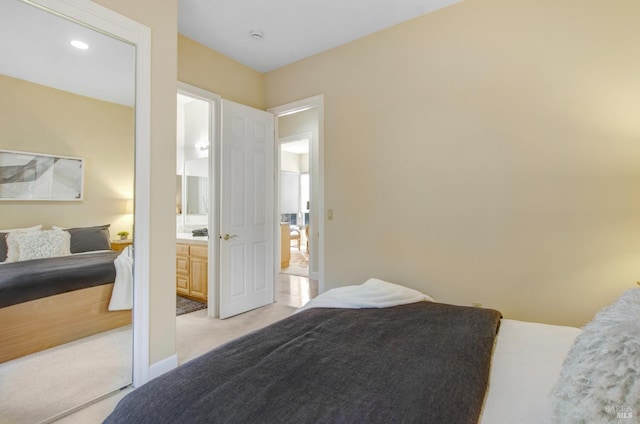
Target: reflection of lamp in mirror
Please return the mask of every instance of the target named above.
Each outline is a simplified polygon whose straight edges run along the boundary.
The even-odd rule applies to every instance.
[[[126,199],[125,210],[125,214],[130,215],[132,215],[134,210],[134,206],[133,199]]]
[[[124,232],[131,234],[133,230],[134,199],[130,198],[126,199],[122,199],[121,208],[121,217],[115,222],[113,226]]]

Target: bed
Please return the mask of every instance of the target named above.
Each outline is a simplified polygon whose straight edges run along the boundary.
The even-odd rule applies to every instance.
[[[125,309],[109,311],[117,278],[116,265],[122,253],[109,250],[96,250],[107,246],[103,243],[98,244],[89,235],[101,232],[108,226],[66,230],[66,241],[76,241],[68,246],[69,252],[63,256],[16,259],[0,264],[0,359],[0,363],[131,323],[131,310]],[[47,232],[38,229],[29,237],[46,246]],[[102,241],[109,236],[101,235]],[[26,245],[20,245],[24,251]],[[71,246],[75,252],[71,253]]]
[[[138,388],[121,400],[105,423],[284,423],[454,423],[551,423],[554,416],[551,393],[577,342],[588,330],[503,319],[498,311],[437,303],[407,290],[375,291],[385,283],[377,280],[373,291],[354,286],[331,290],[312,301],[292,316],[226,344]],[[606,422],[617,409],[608,405],[601,416],[586,420],[564,420],[559,422]],[[637,408],[635,393],[629,392],[621,401]],[[636,303],[640,301],[640,294],[636,293]]]

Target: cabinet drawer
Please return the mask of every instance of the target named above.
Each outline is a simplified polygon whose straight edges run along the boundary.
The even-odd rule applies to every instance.
[[[176,289],[177,293],[188,295],[189,295],[189,284],[190,286],[189,277],[187,276],[177,275],[176,280]]]
[[[189,273],[189,258],[187,257],[177,257],[176,260],[176,273],[187,274]]]
[[[208,258],[208,248],[207,246],[195,245],[190,245],[190,256],[195,257],[206,259]]]
[[[176,244],[176,254],[179,255],[188,256],[189,254],[189,245],[185,244]]]

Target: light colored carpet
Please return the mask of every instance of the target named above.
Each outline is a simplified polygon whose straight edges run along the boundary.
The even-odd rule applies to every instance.
[[[134,389],[130,387],[122,391],[98,402],[90,405],[71,415],[64,417],[54,423],[57,424],[99,424],[103,422],[109,414],[113,411],[120,400]]]
[[[275,303],[223,320],[207,317],[207,309],[176,317],[176,323],[178,364],[181,364],[198,356],[233,339],[268,325],[291,315],[296,308],[282,303]]]
[[[131,374],[131,355],[126,353],[131,351],[131,331],[129,326],[11,361],[0,365],[0,424],[36,423],[123,386],[128,382]],[[176,317],[177,329],[177,349],[178,359],[181,364],[231,340],[291,315],[297,309],[291,305],[286,294],[280,293],[279,302],[224,320],[208,318],[206,309]],[[105,399],[60,420],[55,424],[87,424],[100,423],[111,413],[118,400],[133,389],[128,390]],[[115,362],[125,363],[124,369],[119,369]]]
[[[177,352],[180,364],[199,356],[224,343],[289,316],[296,308],[288,305],[284,302],[279,302],[225,320],[221,320],[207,317],[207,309],[176,317],[177,329]],[[129,389],[121,393],[103,400],[56,422],[56,424],[97,424],[102,422],[111,412],[121,398],[134,389]],[[2,419],[2,411],[0,411],[0,422],[4,423]]]
[[[99,397],[130,383],[132,372],[132,334],[130,325],[103,333],[0,364],[0,422],[13,424],[36,423]]]

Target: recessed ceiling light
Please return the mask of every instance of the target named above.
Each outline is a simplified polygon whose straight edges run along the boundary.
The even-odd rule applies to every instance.
[[[89,48],[89,46],[87,43],[77,40],[73,40],[69,43],[73,46],[79,49],[85,50]]]
[[[257,30],[253,30],[250,32],[250,36],[252,39],[259,40],[260,40],[264,38],[264,33],[261,31]]]

